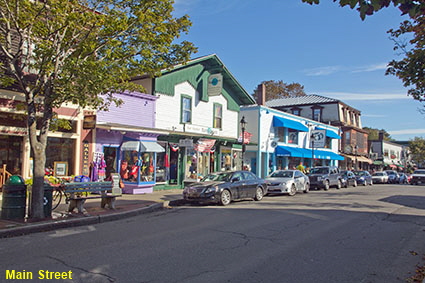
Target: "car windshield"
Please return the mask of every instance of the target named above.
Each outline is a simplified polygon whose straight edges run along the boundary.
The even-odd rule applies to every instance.
[[[416,170],[415,169],[414,174],[425,174],[425,170]]]
[[[294,171],[276,171],[272,173],[269,177],[280,178],[292,178],[294,173]]]
[[[373,176],[384,176],[384,173],[380,172],[376,173],[374,173]]]
[[[365,172],[361,171],[354,171],[356,172],[352,172],[357,176],[365,176],[366,175]]]
[[[313,174],[329,174],[329,168],[315,168],[311,169],[310,173]]]
[[[225,172],[227,173],[210,174],[206,176],[201,180],[202,182],[209,181],[222,181],[229,182],[231,177],[233,173],[231,172]]]

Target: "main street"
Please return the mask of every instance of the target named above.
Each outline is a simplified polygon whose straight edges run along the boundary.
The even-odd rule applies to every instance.
[[[65,229],[0,240],[0,264],[3,268],[2,282],[21,282],[22,280],[5,280],[6,270],[20,272],[32,272],[35,280],[40,272],[72,272],[72,279],[64,279],[59,282],[272,282],[403,282],[415,274],[416,264],[423,265],[425,252],[425,187],[402,185],[376,185],[372,186],[325,191],[312,191],[307,194],[298,194],[293,197],[283,196],[266,196],[260,203],[249,200],[232,203],[226,207],[213,205],[205,206],[186,205],[159,212],[97,225]]]

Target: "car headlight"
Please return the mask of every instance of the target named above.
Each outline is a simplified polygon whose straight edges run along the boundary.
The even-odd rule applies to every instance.
[[[322,179],[322,177],[320,176],[316,179],[319,181],[323,180]]]
[[[208,187],[205,191],[204,193],[210,193],[215,192],[219,189],[218,188],[217,186],[211,186],[213,187]]]
[[[282,186],[286,186],[287,182],[282,182],[281,184]]]
[[[363,177],[358,178],[363,181],[365,178]]]

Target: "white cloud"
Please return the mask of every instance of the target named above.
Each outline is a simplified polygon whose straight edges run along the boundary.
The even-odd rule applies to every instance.
[[[410,135],[421,134],[425,134],[425,129],[405,129],[401,130],[396,130],[388,131],[389,134],[393,136],[400,135]]]
[[[389,100],[393,100],[412,99],[412,98],[403,93],[394,94],[388,93],[361,93],[339,92],[316,92],[320,95],[328,96],[337,99],[344,101],[354,101],[363,100],[374,101],[372,100],[383,102],[388,102]]]
[[[371,114],[362,114],[362,117],[373,118],[384,118],[388,117],[387,115]]]
[[[309,76],[318,76],[329,75],[337,72],[341,70],[341,67],[339,66],[326,66],[324,67],[320,67],[316,68],[308,69],[303,70],[304,73]]]
[[[387,68],[387,63],[380,63],[382,64],[377,64],[366,66],[361,67],[357,68],[351,72],[354,72],[352,73],[369,72],[381,70],[386,70]]]

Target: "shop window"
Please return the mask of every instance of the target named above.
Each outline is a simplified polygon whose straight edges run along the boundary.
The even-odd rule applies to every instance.
[[[169,169],[169,162],[168,155],[165,153],[167,152],[158,152],[156,158],[156,181],[157,183],[164,182],[167,180],[166,172],[167,170],[166,171],[167,166]],[[165,148],[166,148],[166,143],[158,143]]]
[[[221,171],[228,171],[232,169],[232,155],[231,148],[221,148]]]
[[[298,144],[298,131],[292,129],[288,129],[288,142],[286,143],[293,144]]]
[[[73,171],[75,162],[75,140],[73,139],[60,138],[48,137],[47,143],[46,156],[46,171],[53,173],[55,162],[63,163],[67,163],[68,169],[68,175],[75,175],[75,172]]]
[[[221,129],[222,127],[222,105],[217,103],[214,103],[214,116],[213,127],[216,128]]]
[[[191,123],[192,121],[192,99],[190,96],[182,95],[181,100],[181,123],[185,124],[186,123]]]
[[[384,155],[385,157],[389,157],[389,153],[388,149],[385,149],[384,151]]]
[[[142,182],[152,182],[154,174],[154,153],[150,152],[140,152],[133,150],[126,150],[122,151],[122,155],[121,166],[120,171],[121,177],[124,181],[137,183]]]
[[[279,139],[278,140],[278,142],[285,142],[285,131],[283,127],[276,127],[275,130],[275,138]]]
[[[23,139],[22,137],[16,136],[0,135],[0,166],[5,165],[7,171],[13,174],[22,175],[21,169],[22,163],[21,151],[22,147]]]

